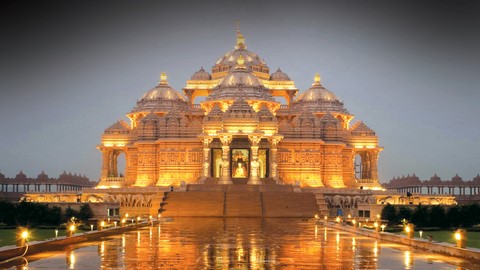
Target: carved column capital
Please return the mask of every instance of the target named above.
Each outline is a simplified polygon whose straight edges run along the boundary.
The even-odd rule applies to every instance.
[[[257,146],[260,142],[262,138],[262,135],[264,134],[258,133],[253,133],[249,135],[248,138],[252,145],[253,146]]]
[[[219,138],[222,143],[223,146],[229,146],[233,139],[232,135],[231,135],[227,133],[221,133],[223,134],[219,134]]]
[[[270,143],[272,148],[276,148],[281,140],[283,139],[283,136],[281,135],[274,135],[276,136],[272,136],[269,138],[268,139]]]

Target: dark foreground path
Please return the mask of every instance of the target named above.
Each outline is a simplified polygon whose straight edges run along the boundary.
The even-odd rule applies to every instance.
[[[29,263],[22,268],[14,266],[10,269],[23,269],[27,270],[38,269],[436,269],[478,269],[474,263],[456,258],[444,256],[391,243],[378,242],[374,239],[356,236],[345,232],[328,229],[314,224],[313,220],[292,219],[226,218],[178,218],[171,222],[158,226],[141,229],[94,242],[84,243],[69,247],[65,250],[48,252],[28,258]]]

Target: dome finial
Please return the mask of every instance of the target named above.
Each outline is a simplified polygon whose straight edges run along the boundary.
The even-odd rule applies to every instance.
[[[314,83],[316,83],[316,84],[320,83],[321,77],[319,74],[320,73],[316,73],[314,79]]]
[[[240,21],[237,20],[236,23],[236,28],[237,40],[235,48],[238,49],[245,49],[246,47],[245,43],[245,39],[243,35],[241,34],[240,29]]]
[[[167,83],[167,76],[165,72],[162,72],[160,76],[160,82],[163,83]]]

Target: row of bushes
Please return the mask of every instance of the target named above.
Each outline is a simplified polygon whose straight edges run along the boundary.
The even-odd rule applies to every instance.
[[[9,226],[27,226],[32,227],[42,225],[53,226],[57,226],[73,217],[83,221],[86,221],[93,216],[92,210],[88,204],[82,205],[79,211],[74,210],[69,207],[63,212],[60,207],[51,206],[44,204],[29,202],[25,202],[15,203],[3,200],[0,200],[0,222]]]
[[[415,224],[415,226],[422,227],[436,227],[443,228],[460,227],[469,228],[480,223],[480,207],[477,203],[473,204],[457,206],[440,206],[442,205],[429,206],[419,205],[415,207],[401,206],[395,206],[388,204],[382,209],[382,220],[388,220],[390,225],[395,225],[404,222],[410,222]]]

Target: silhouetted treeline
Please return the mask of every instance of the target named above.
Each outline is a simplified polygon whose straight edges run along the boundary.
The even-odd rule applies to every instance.
[[[472,204],[457,206],[443,206],[439,205],[429,206],[419,205],[415,207],[401,206],[396,206],[387,204],[382,211],[382,220],[388,220],[390,225],[402,224],[403,220],[413,223],[418,227],[435,227],[446,228],[459,227],[468,228],[480,223],[480,205],[476,204]]]
[[[0,223],[10,226],[14,226],[16,225],[33,227],[35,226],[42,225],[57,226],[69,219],[73,216],[80,220],[86,221],[93,216],[90,206],[87,204],[82,205],[79,212],[70,208],[66,209],[65,213],[62,213],[61,207],[51,206],[47,204],[43,204],[31,202],[25,202],[15,203],[3,200],[0,200]]]

